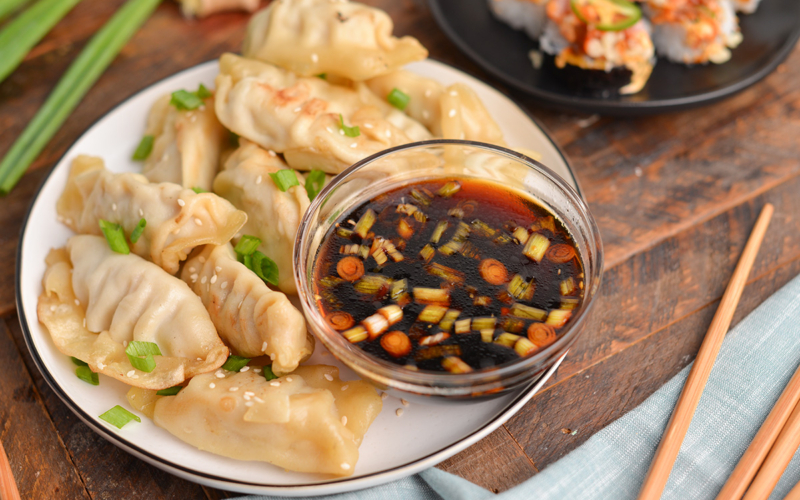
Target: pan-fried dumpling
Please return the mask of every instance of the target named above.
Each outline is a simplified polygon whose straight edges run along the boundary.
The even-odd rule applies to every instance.
[[[205,191],[210,191],[213,180],[218,170],[221,150],[227,140],[228,134],[216,118],[212,96],[204,100],[205,104],[194,110],[179,110],[170,103],[171,95],[165,95],[154,103],[149,114],[145,134],[154,137],[153,149],[144,164],[143,173],[151,182],[170,182],[179,184],[186,188],[200,188]]]
[[[105,170],[102,159],[79,155],[73,162],[66,187],[57,203],[58,218],[77,233],[102,235],[99,225],[101,219],[120,224],[126,235],[130,235],[142,217],[147,222],[139,241],[130,245],[131,251],[150,260],[172,275],[178,271],[180,261],[184,260],[193,248],[207,244],[219,245],[228,242],[245,223],[247,216],[222,198],[212,193],[199,194],[172,183],[151,184],[141,174],[125,173],[115,174]]]
[[[253,358],[266,355],[272,359],[272,370],[279,375],[293,371],[301,361],[311,354],[314,344],[308,335],[302,313],[295,308],[283,293],[271,290],[257,275],[236,260],[232,247],[228,244],[220,246],[207,245],[199,254],[191,256],[182,269],[181,277],[202,300],[220,336],[231,348],[234,354],[248,358]]]
[[[200,449],[235,459],[264,461],[294,471],[348,476],[352,474],[358,458],[358,448],[368,427],[381,411],[382,403],[374,387],[362,381],[339,381],[337,368],[326,366],[309,366],[289,375],[270,381],[252,370],[235,373],[220,371],[195,377],[175,396],[160,397],[134,389],[127,394],[131,405],[148,413],[151,409],[154,422],[180,439]]]
[[[284,153],[288,165],[300,170],[319,169],[329,173],[338,173],[357,161],[389,147],[431,138],[430,134],[422,125],[376,96],[362,85],[357,85],[355,89],[331,84],[317,77],[303,78],[272,65],[242,58],[231,54],[224,54],[220,59],[220,73],[217,77],[215,105],[218,118],[228,129],[268,150]],[[341,119],[347,127],[358,127],[358,134],[355,138],[347,135],[341,125]]]
[[[404,70],[400,70],[370,80],[365,83],[377,96],[384,98],[395,88],[407,94],[410,98],[405,111],[410,116],[427,127],[435,136],[450,139],[466,139],[500,145],[505,145],[502,132],[474,91],[465,84],[457,83],[446,88],[435,81]]]
[[[248,26],[243,46],[243,56],[260,60],[282,67],[302,76],[315,76],[323,73],[340,76],[355,81],[362,81],[391,71],[411,62],[426,59],[427,51],[415,38],[408,36],[398,39],[392,35],[393,23],[388,14],[380,10],[356,2],[323,0],[278,0],[272,2],[267,8],[253,16]]]
[[[119,254],[112,251],[103,237],[80,235],[70,238],[66,249],[54,250],[49,254],[37,310],[39,319],[45,325],[59,351],[84,361],[94,370],[131,385],[156,390],[172,387],[195,375],[215,370],[227,361],[228,349],[220,339],[202,302],[184,282],[168,274],[157,266],[133,254]],[[162,355],[154,357],[156,365],[152,372],[139,371],[132,366],[125,352],[126,345],[133,340],[157,343]]]
[[[248,219],[242,230],[243,234],[255,236],[261,240],[260,251],[277,263],[279,274],[279,288],[285,293],[295,294],[296,290],[293,273],[293,248],[301,218],[310,204],[307,192],[303,186],[302,177],[298,175],[301,185],[291,187],[283,193],[268,174],[289,168],[279,157],[260,148],[256,144],[240,138],[240,146],[227,160],[223,171],[219,173],[214,183],[214,192],[231,202],[237,208],[248,214]]]
[[[196,17],[201,18],[219,12],[239,10],[243,10],[249,12],[255,11],[259,6],[261,0],[180,0],[182,14],[186,17]]]

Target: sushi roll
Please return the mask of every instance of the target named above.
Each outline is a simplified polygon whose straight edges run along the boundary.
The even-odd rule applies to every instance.
[[[731,49],[741,44],[742,38],[734,8],[729,0],[648,0],[644,8],[653,26],[653,40],[658,54],[674,62],[689,64],[724,63],[731,58]]]
[[[755,12],[761,0],[732,0],[733,8],[738,12],[746,14],[751,14]]]
[[[547,19],[545,11],[547,0],[487,0],[490,10],[496,18],[505,23],[518,30],[524,30],[530,38],[537,40],[541,34]]]
[[[625,0],[551,0],[546,7],[548,22],[540,39],[540,47],[543,52],[555,56],[555,64],[561,71],[561,77],[569,83],[591,91],[615,91],[621,94],[634,94],[643,88],[652,72],[655,61],[655,53],[648,22],[641,17],[641,11],[638,6]]]

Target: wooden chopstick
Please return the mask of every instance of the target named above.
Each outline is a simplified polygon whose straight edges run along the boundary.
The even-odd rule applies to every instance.
[[[20,500],[20,495],[5,451],[1,441],[0,443],[0,500]]]
[[[751,443],[741,458],[736,467],[716,498],[716,500],[739,500],[745,492],[758,471],[781,431],[800,400],[800,368],[798,368],[782,393]]]
[[[793,487],[793,488],[787,495],[784,499],[785,500],[800,500],[800,482]]]
[[[748,490],[743,500],[765,499],[769,496],[800,445],[800,405],[796,405],[788,420],[778,436]]]
[[[767,202],[763,208],[747,242],[701,346],[658,448],[639,495],[639,500],[655,500],[660,498],[693,416],[730,323],[775,208]]]

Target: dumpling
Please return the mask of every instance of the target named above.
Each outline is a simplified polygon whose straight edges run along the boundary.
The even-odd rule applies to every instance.
[[[180,439],[202,450],[240,460],[264,461],[292,471],[348,476],[352,474],[358,459],[358,448],[368,427],[381,411],[382,403],[374,387],[362,381],[339,381],[337,368],[326,366],[301,367],[296,373],[270,381],[252,370],[235,373],[220,371],[195,377],[175,396],[158,397],[141,391],[129,391],[129,401],[138,409],[152,414],[154,422]]]
[[[181,11],[185,17],[204,17],[219,12],[238,10],[243,10],[249,12],[255,11],[259,6],[261,0],[179,0],[181,5]]]
[[[267,355],[273,360],[272,369],[278,375],[293,371],[302,360],[310,356],[314,345],[308,334],[302,313],[295,308],[284,294],[270,289],[258,276],[236,260],[232,247],[228,245],[216,246],[208,245],[199,253],[191,257],[183,267],[181,277],[202,300],[220,336],[231,348],[234,354],[249,358]]]
[[[272,65],[246,59],[230,54],[224,54],[220,59],[220,73],[216,79],[217,89],[215,103],[217,116],[225,127],[266,149],[282,153],[290,167],[302,170],[319,169],[329,173],[338,173],[357,161],[384,149],[398,145],[431,138],[430,134],[422,125],[376,96],[361,84],[353,88],[333,85],[317,77],[302,78]],[[341,126],[342,119],[347,127],[358,127],[358,135],[354,137],[347,136]]]
[[[143,173],[151,182],[170,182],[179,184],[186,188],[199,188],[209,192],[219,166],[220,151],[227,141],[228,134],[216,118],[212,97],[205,99],[205,105],[193,110],[183,111],[170,104],[171,95],[165,95],[154,103],[149,114],[145,134],[154,137],[153,149],[144,164]]]
[[[171,274],[177,273],[180,263],[193,248],[206,244],[223,244],[229,241],[246,222],[247,216],[222,198],[212,193],[199,194],[172,183],[151,184],[142,175],[130,173],[115,174],[105,170],[102,159],[79,155],[73,162],[66,187],[57,203],[58,218],[77,233],[102,235],[99,223],[101,219],[120,224],[128,237],[143,217],[147,222],[139,241],[129,245],[132,252],[150,260]]]
[[[370,80],[365,83],[377,96],[384,98],[395,88],[410,96],[405,112],[411,117],[426,126],[435,136],[450,139],[463,139],[484,142],[504,146],[505,142],[501,130],[475,92],[465,84],[457,83],[446,88],[434,80],[403,70],[399,70]]]
[[[411,62],[426,59],[428,52],[415,38],[408,36],[399,39],[392,36],[393,22],[387,13],[360,3],[346,1],[316,0],[276,0],[265,9],[253,16],[248,25],[243,46],[243,56],[260,60],[282,67],[302,76],[315,76],[323,73],[341,76],[354,81],[362,81],[391,71]]]
[[[240,138],[240,146],[227,160],[223,171],[219,173],[214,183],[214,192],[231,202],[237,208],[247,213],[248,219],[242,230],[243,234],[255,236],[261,239],[259,250],[276,262],[279,272],[279,288],[285,293],[296,294],[293,270],[293,248],[301,218],[310,204],[307,192],[302,184],[302,177],[298,175],[301,185],[291,187],[285,192],[279,190],[269,174],[289,167],[276,155],[271,154],[249,141]]]
[[[83,360],[94,370],[133,386],[159,390],[174,386],[195,375],[215,370],[227,361],[228,349],[220,339],[202,302],[185,283],[137,255],[113,253],[103,236],[78,235],[69,239],[66,249],[54,250],[49,253],[37,310],[39,319],[49,331],[55,345],[62,353]],[[154,357],[156,365],[152,372],[139,371],[132,366],[125,352],[126,345],[133,340],[157,343],[162,355]]]

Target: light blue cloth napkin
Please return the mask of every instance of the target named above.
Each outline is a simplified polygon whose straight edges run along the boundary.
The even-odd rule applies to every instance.
[[[662,498],[683,500],[712,499],[723,485],[800,363],[800,276],[794,279],[760,306],[730,332],[723,345]],[[688,366],[635,409],[597,433],[581,446],[527,481],[497,496],[465,480],[437,469],[429,469],[417,475],[371,489],[317,498],[329,500],[464,500],[593,499],[634,499],[637,494],[689,371]],[[800,452],[790,463],[770,499],[782,499],[800,479]],[[247,497],[248,500],[277,500],[279,497]]]

